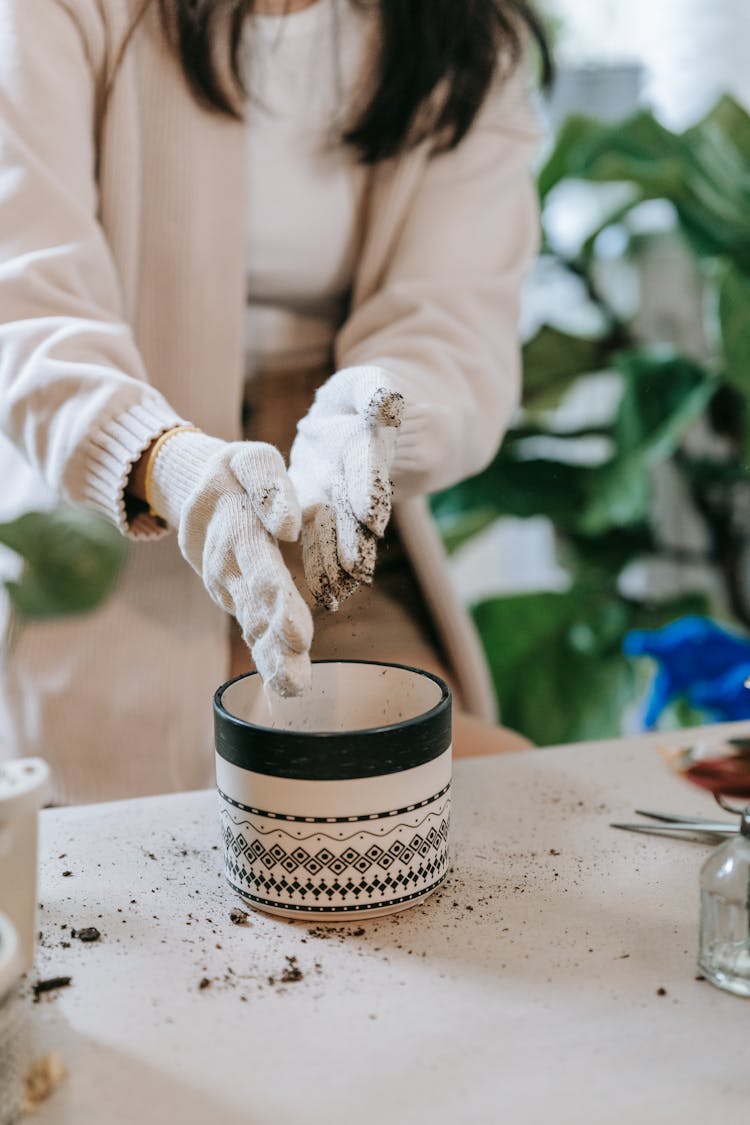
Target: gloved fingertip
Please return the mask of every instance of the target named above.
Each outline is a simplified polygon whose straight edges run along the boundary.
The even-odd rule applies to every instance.
[[[290,484],[279,482],[274,482],[259,490],[251,496],[254,510],[265,528],[274,538],[290,542],[296,541],[300,534],[302,519],[301,509]]]
[[[310,691],[312,684],[312,668],[309,653],[287,654],[280,661],[278,666],[268,678],[264,678],[264,683],[279,696],[283,698],[298,697]]]
[[[404,397],[400,392],[392,390],[386,387],[379,387],[369,402],[367,412],[367,419],[370,425],[382,425],[388,427],[398,428],[401,424],[405,407]]]
[[[295,588],[293,593],[289,594],[286,603],[281,605],[279,613],[275,617],[273,628],[274,635],[280,639],[282,645],[292,653],[296,654],[308,652],[312,643],[314,627],[311,612]]]
[[[381,538],[385,532],[392,511],[393,486],[388,476],[381,472],[374,472],[364,481],[351,476],[348,486],[348,498],[351,509],[358,522],[370,533],[377,538]]]
[[[313,591],[313,594],[316,605],[327,612],[333,613],[338,611],[340,604],[339,600],[332,592],[330,588]]]
[[[391,513],[391,503],[390,498],[383,498],[382,501],[375,502],[371,511],[364,524],[372,534],[378,539],[382,538],[387,528]]]
[[[371,585],[374,580],[375,560],[374,555],[372,558],[368,557],[357,559],[350,571],[351,578],[358,584]]]
[[[319,577],[315,584],[315,589],[311,584],[311,589],[317,605],[328,612],[334,613],[338,611],[342,603],[355,593],[361,584],[360,579],[349,573],[342,571],[332,579],[327,575]]]
[[[341,513],[337,525],[337,573],[334,580],[338,586],[344,587],[353,582],[370,584],[375,570],[378,540],[369,529],[351,517],[350,513]]]

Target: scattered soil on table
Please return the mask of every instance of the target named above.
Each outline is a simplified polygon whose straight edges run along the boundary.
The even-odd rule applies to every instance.
[[[99,930],[94,926],[88,926],[77,930],[72,928],[70,932],[72,938],[78,938],[81,942],[88,943],[99,941],[101,934]]]
[[[72,979],[70,976],[59,976],[37,981],[33,986],[33,995],[35,1004],[39,1002],[41,995],[55,991],[62,988],[70,986]]]
[[[663,987],[659,987],[656,991],[656,995],[662,997],[667,995],[667,989]]]
[[[367,931],[364,926],[358,926],[354,928],[350,925],[333,925],[327,924],[308,928],[307,933],[309,937],[325,940],[336,937],[340,940],[349,937],[361,937],[366,935]],[[396,919],[397,916],[392,916],[393,924],[397,924]]]
[[[396,913],[385,920],[309,923],[288,918],[284,929],[295,932],[291,944],[298,954],[284,952],[282,930],[278,931],[275,956],[264,941],[261,959],[253,957],[252,934],[266,934],[267,916],[227,903],[223,873],[216,865],[217,846],[197,848],[172,835],[171,842],[152,850],[140,846],[139,853],[155,863],[141,864],[143,880],[158,867],[159,876],[125,894],[113,915],[98,914],[92,904],[74,895],[63,899],[90,924],[80,928],[74,920],[59,921],[60,915],[51,918],[40,902],[41,919],[54,924],[54,931],[47,925],[39,940],[40,948],[76,950],[78,942],[104,945],[117,955],[119,946],[124,955],[141,937],[140,931],[146,926],[163,947],[175,939],[193,949],[195,956],[183,985],[189,992],[202,991],[211,995],[231,991],[243,1002],[253,1001],[253,994],[272,989],[278,995],[284,995],[292,983],[318,991],[326,975],[325,958],[315,960],[314,939],[342,945],[356,939],[356,956],[391,962],[390,952],[427,957],[424,950],[408,947],[414,939],[399,941],[403,918]],[[494,897],[491,893],[471,898],[477,888],[464,882],[451,867],[452,879],[433,899],[448,906],[455,894],[458,913],[452,924],[483,916],[482,906]],[[175,884],[191,911],[173,914],[154,911],[155,899],[169,883]],[[196,888],[185,860],[189,855],[197,860],[196,872],[210,866],[211,883]],[[34,1000],[47,991],[54,1000],[55,989],[71,983],[71,977],[50,977],[51,983],[40,982]],[[245,927],[249,933],[233,938],[234,926]],[[308,946],[309,960],[301,950],[302,943]],[[107,925],[107,920],[122,922],[122,926]],[[89,960],[89,951],[77,954]],[[59,967],[49,963],[48,972]],[[97,924],[102,918],[104,933]],[[74,851],[66,854],[76,861]]]
[[[278,983],[282,984],[295,983],[304,979],[304,974],[298,964],[296,956],[290,955],[286,955],[286,965],[278,978]],[[277,984],[277,979],[273,976],[268,976],[268,984],[273,987]]]
[[[288,983],[300,981],[304,978],[304,974],[299,967],[295,956],[286,956],[287,965],[280,978],[283,983]]]

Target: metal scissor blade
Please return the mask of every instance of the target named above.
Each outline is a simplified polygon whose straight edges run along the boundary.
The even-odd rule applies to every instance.
[[[683,824],[688,823],[692,825],[696,825],[700,824],[713,826],[720,823],[723,823],[725,827],[732,829],[732,822],[721,822],[711,819],[702,818],[697,816],[689,816],[652,811],[640,809],[635,809],[634,812],[639,815],[667,823],[676,824]]]
[[[660,835],[677,835],[683,833],[728,836],[739,833],[739,825],[706,821],[696,822],[683,821],[679,823],[653,824],[631,823],[611,823],[610,827],[616,828],[628,831]]]

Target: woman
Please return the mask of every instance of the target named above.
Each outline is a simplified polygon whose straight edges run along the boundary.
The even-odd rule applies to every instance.
[[[78,801],[201,786],[211,781],[209,696],[228,671],[227,615],[236,617],[262,675],[284,694],[304,690],[313,622],[301,593],[307,587],[330,610],[349,597],[338,616],[316,612],[314,654],[388,658],[446,671],[463,706],[455,728],[457,752],[509,748],[514,737],[488,725],[491,695],[475,639],[451,592],[423,495],[479,470],[492,457],[518,396],[517,321],[519,286],[537,244],[535,195],[528,168],[537,137],[519,61],[525,26],[536,27],[520,0],[263,0],[52,0],[41,10],[25,0],[0,0],[0,469],[9,508],[44,506],[64,497],[102,512],[134,541],[118,594],[94,617],[27,628],[6,664],[3,691],[13,749],[50,759],[62,799]],[[393,481],[397,532],[387,533],[372,588],[375,547],[387,524]],[[276,446],[285,451],[301,418],[288,473]],[[245,386],[247,441],[238,442]]]

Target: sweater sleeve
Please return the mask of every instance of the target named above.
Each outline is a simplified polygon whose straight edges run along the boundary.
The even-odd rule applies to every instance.
[[[144,513],[129,520],[123,495],[131,466],[157,435],[183,421],[149,382],[131,331],[125,322],[117,270],[97,215],[98,200],[95,180],[94,119],[96,81],[104,40],[99,5],[83,0],[73,6],[62,0],[0,0],[0,343],[0,428],[58,496],[97,509],[133,538],[150,538],[162,532],[154,520]]]
[[[393,467],[397,498],[434,491],[480,471],[493,458],[518,402],[520,389],[519,313],[522,283],[538,246],[538,199],[530,167],[541,135],[528,95],[525,68],[519,67],[510,80],[493,88],[469,133],[454,150],[431,156],[396,237],[378,286],[353,312],[338,335],[337,365],[378,364],[389,372],[408,403]],[[378,239],[379,214],[369,217],[368,240]]]

